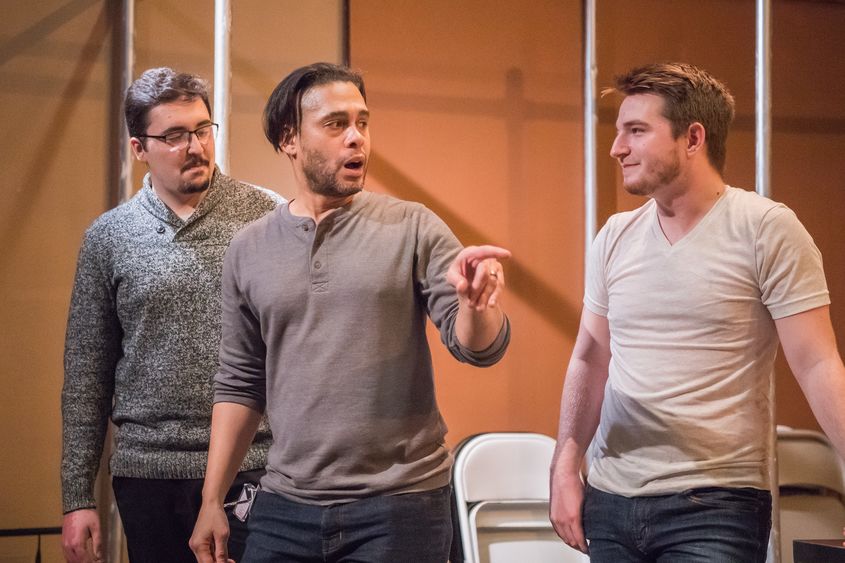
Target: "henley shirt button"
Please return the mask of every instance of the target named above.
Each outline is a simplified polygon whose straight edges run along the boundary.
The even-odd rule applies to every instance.
[[[315,263],[314,261],[314,268],[316,269],[320,269],[322,265],[320,261],[316,261]]]
[[[309,226],[307,225],[303,225],[302,228],[305,231],[309,231]]]
[[[166,230],[164,226],[160,225],[156,228],[156,232],[160,234],[164,234]]]

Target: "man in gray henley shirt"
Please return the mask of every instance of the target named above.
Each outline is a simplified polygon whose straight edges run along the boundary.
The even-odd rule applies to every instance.
[[[86,232],[80,253],[67,328],[64,385],[62,396],[63,444],[62,468],[63,520],[63,549],[68,562],[102,560],[102,544],[93,488],[110,417],[115,424],[116,447],[110,461],[112,481],[132,563],[194,561],[187,544],[198,510],[209,441],[213,375],[216,369],[220,332],[220,283],[224,251],[236,231],[275,208],[282,200],[277,194],[235,181],[215,169],[214,134],[205,82],[194,76],[162,68],[146,71],[126,92],[125,111],[133,152],[149,169],[140,191],[128,202],[100,216]],[[257,481],[263,469],[271,437],[264,424],[249,444],[232,493],[243,481]],[[246,528],[233,528],[232,553],[241,553]]]
[[[216,377],[212,435],[203,504],[191,543],[199,562],[225,561],[228,529],[222,509],[223,496],[262,414],[266,410],[275,438],[268,457],[268,468],[251,511],[245,561],[405,561],[443,563],[448,557],[451,538],[450,501],[450,455],[444,443],[445,426],[435,401],[430,353],[425,333],[426,316],[431,318],[447,348],[459,361],[489,367],[503,356],[509,341],[509,323],[498,303],[503,284],[500,260],[509,256],[508,251],[490,246],[462,248],[447,226],[424,206],[363,190],[370,146],[364,85],[361,76],[341,66],[319,63],[295,70],[276,87],[265,108],[265,132],[273,147],[290,157],[297,185],[296,199],[241,232],[228,251],[224,262],[222,363]]]

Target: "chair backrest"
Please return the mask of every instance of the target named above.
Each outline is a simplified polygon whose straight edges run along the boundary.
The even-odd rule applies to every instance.
[[[482,433],[468,439],[457,449],[454,471],[454,485],[457,499],[460,495],[464,503],[488,500],[549,500],[549,470],[556,441],[548,436],[532,433]]]
[[[777,431],[778,482],[780,491],[779,506],[781,563],[793,563],[793,540],[798,539],[815,539],[834,538],[840,535],[845,516],[845,465],[825,436],[819,432],[778,426]]]
[[[778,483],[780,487],[821,487],[845,496],[845,465],[823,433],[810,430],[800,430],[778,425],[777,434]]]
[[[487,433],[468,438],[457,448],[453,476],[459,530],[465,559],[468,563],[530,561],[534,563],[572,561],[583,561],[581,554],[566,546],[555,534],[548,519],[549,471],[555,444],[554,439],[544,435],[529,433]]]

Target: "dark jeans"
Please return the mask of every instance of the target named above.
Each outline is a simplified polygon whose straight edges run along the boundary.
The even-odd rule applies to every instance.
[[[705,488],[688,490],[674,495],[628,498],[603,492],[588,486],[586,491],[583,516],[585,533],[588,540],[591,562],[693,562],[748,563],[765,561],[771,524],[771,497],[770,492],[751,488]]]
[[[426,563],[445,563],[448,558],[452,535],[450,503],[451,486],[426,492],[371,497],[349,503],[321,506],[296,503],[275,494],[259,491],[248,520],[249,534],[243,563],[299,562]]]
[[[113,477],[112,484],[127,541],[128,554],[131,563],[195,563],[196,559],[188,545],[201,503],[202,479],[149,479]],[[247,532],[246,524],[231,516],[228,510],[230,527],[229,556],[239,562],[244,549]],[[264,473],[264,469],[239,473],[225,498],[227,502],[237,500],[244,482],[256,483]]]

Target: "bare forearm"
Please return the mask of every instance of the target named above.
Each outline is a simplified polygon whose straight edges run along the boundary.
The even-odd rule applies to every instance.
[[[495,341],[503,326],[504,320],[504,313],[498,306],[486,308],[482,310],[473,309],[461,302],[455,321],[455,335],[462,346],[476,352],[486,350]]]
[[[568,369],[563,392],[558,433],[558,440],[553,463],[555,473],[573,476],[578,474],[582,460],[599,423],[600,413],[604,395],[604,386],[607,376],[606,372],[598,372],[581,360],[573,358]]]
[[[582,507],[584,496],[584,485],[581,480],[580,469],[584,455],[598,424],[607,373],[606,364],[592,364],[574,354],[568,369],[563,394],[557,446],[554,455],[551,469],[550,492],[550,518],[556,532],[568,545],[585,553],[589,550],[583,530]]]
[[[598,425],[611,356],[609,327],[607,319],[592,312],[585,307],[582,312],[578,334],[567,371],[561,403],[561,411],[557,445],[554,453],[551,470],[551,495],[550,518],[557,534],[569,545],[586,553],[587,545],[582,526],[582,504],[584,496],[584,486],[581,481],[580,470],[584,455]]]
[[[577,476],[584,455],[598,425],[611,356],[609,327],[607,319],[592,312],[585,307],[583,310],[578,334],[568,368],[563,393],[557,445],[553,463],[553,473],[559,477],[565,475],[572,477]]]
[[[213,408],[211,431],[207,469],[203,490],[203,502],[222,505],[226,494],[243,460],[254,437],[261,419],[260,413],[244,405],[233,403],[216,403]]]
[[[845,398],[845,367],[838,351],[828,306],[823,306],[775,321],[785,356],[817,419],[841,457],[845,458]]]
[[[820,425],[843,459],[845,459],[845,403],[845,368],[838,354],[812,366],[807,373],[796,377]]]

